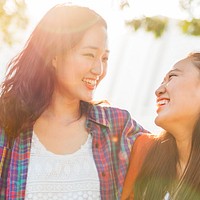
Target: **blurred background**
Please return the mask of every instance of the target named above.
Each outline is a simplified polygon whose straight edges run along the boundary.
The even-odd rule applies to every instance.
[[[58,3],[67,3],[71,2],[77,4],[90,7],[103,16],[108,23],[109,44],[110,54],[108,64],[109,66],[106,78],[101,82],[95,94],[95,100],[107,99],[112,106],[119,107],[123,109],[127,109],[135,119],[147,129],[154,133],[158,133],[162,130],[154,124],[154,119],[156,115],[156,100],[154,92],[161,82],[164,76],[171,67],[180,59],[184,58],[189,52],[200,51],[200,0],[98,0],[73,0],[69,1],[59,0],[0,0],[0,83],[5,76],[6,70],[6,66],[12,57],[16,55],[23,47],[29,35],[37,23],[46,12],[50,8]]]

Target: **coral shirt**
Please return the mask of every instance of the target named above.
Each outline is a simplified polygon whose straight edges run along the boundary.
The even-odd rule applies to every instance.
[[[133,189],[134,183],[139,172],[141,168],[143,162],[145,158],[147,153],[154,141],[151,135],[144,134],[144,135],[139,136],[136,140],[133,146],[131,153],[130,162],[127,174],[125,180],[123,188],[121,200],[133,200],[134,198]]]

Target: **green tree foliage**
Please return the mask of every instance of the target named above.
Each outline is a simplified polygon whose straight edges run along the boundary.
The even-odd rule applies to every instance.
[[[198,36],[200,36],[200,19],[197,19],[193,18],[193,19],[189,21],[185,20],[179,22],[179,25],[183,33],[185,33],[189,35]]]
[[[1,44],[4,43],[10,46],[13,45],[17,40],[18,35],[19,37],[20,32],[18,31],[23,30],[27,27],[28,23],[28,18],[26,15],[26,5],[25,0],[0,0],[0,42]]]
[[[180,20],[177,24],[180,28],[184,34],[186,34],[196,36],[200,36],[200,0],[180,0],[180,7],[184,10],[182,11],[187,13],[188,19],[186,20]],[[162,36],[162,35],[166,30],[168,26],[169,18],[161,16],[155,16],[153,17],[143,17],[135,19],[130,20],[125,22],[127,26],[131,27],[132,29],[136,31],[139,29],[143,29],[148,32],[152,32],[156,38],[158,38]],[[123,0],[119,8],[123,9],[128,6],[129,6],[128,0],[124,1]]]
[[[145,17],[138,19],[134,19],[126,22],[126,26],[127,25],[131,27],[136,31],[140,28],[142,28],[146,31],[149,32],[153,32],[153,33],[156,38],[161,37],[163,33],[166,29],[168,23],[168,19],[165,17],[157,16],[153,16],[155,17]]]
[[[184,12],[186,12],[188,16],[188,20],[184,20],[179,22],[179,25],[183,33],[190,34],[188,35],[200,36],[200,0],[180,0],[180,5]]]

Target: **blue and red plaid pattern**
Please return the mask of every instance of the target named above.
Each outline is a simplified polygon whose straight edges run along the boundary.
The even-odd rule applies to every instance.
[[[129,161],[129,158],[132,145],[138,135],[139,135],[146,131],[137,122],[133,120],[128,112],[117,108],[100,106],[84,103],[83,106],[87,114],[86,128],[93,138],[92,146],[94,158],[98,171],[100,183],[101,200],[116,200],[120,199],[123,185]],[[0,173],[2,169],[3,171],[0,178],[1,194],[1,200],[5,199],[10,200],[24,200],[25,196],[26,184],[30,154],[32,134],[32,130],[20,134],[14,142],[10,155],[10,160],[5,160],[5,151],[7,147],[6,139],[4,131],[0,128]]]

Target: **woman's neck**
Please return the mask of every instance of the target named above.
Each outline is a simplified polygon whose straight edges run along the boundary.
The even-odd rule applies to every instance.
[[[80,119],[82,114],[81,112],[80,101],[76,100],[72,100],[70,101],[63,98],[56,98],[54,97],[49,105],[42,115],[43,117],[47,117],[47,118],[56,120],[61,122],[63,121],[66,123],[71,123]]]

